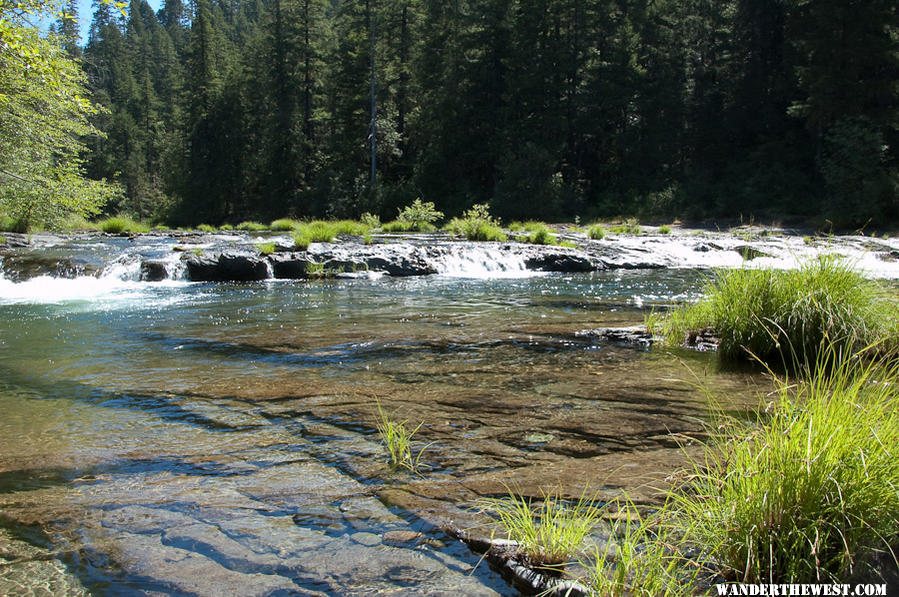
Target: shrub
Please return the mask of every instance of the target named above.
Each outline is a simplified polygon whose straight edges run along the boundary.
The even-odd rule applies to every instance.
[[[878,284],[863,277],[835,258],[825,256],[805,264],[797,270],[782,271],[742,269],[721,271],[705,290],[705,297],[695,304],[673,311],[664,324],[664,334],[670,341],[681,342],[709,328],[720,338],[719,354],[722,359],[756,358],[769,363],[800,365],[814,362],[825,340],[847,354],[864,346],[881,341],[880,349],[885,352],[896,351],[899,309]]]
[[[380,228],[381,222],[379,216],[372,214],[368,212],[364,212],[360,217],[359,221],[370,229]]]
[[[410,227],[406,231],[429,232],[435,229],[434,224],[445,216],[443,212],[437,211],[433,202],[422,202],[421,199],[415,199],[412,204],[403,208],[399,213],[397,221],[407,223]]]
[[[113,234],[136,234],[149,232],[149,226],[135,221],[128,217],[124,216],[115,216],[99,221],[97,224],[102,232]]]
[[[20,226],[18,221],[14,218],[10,216],[6,215],[0,215],[0,231],[11,232],[15,232],[19,231]]]
[[[218,231],[217,228],[211,225],[207,224],[201,224],[197,226],[197,230],[201,232],[208,233],[214,233]]]
[[[258,243],[256,246],[260,254],[265,256],[273,254],[276,250],[276,245],[274,242]]]
[[[268,230],[268,227],[258,222],[252,221],[244,221],[237,225],[236,229],[240,231],[255,232],[259,232]]]
[[[269,228],[274,231],[290,231],[294,230],[299,227],[301,223],[297,221],[292,219],[282,218],[274,221],[270,224]]]
[[[604,226],[600,224],[595,224],[589,227],[588,234],[590,239],[597,240],[601,240],[605,238],[606,234],[606,230]]]
[[[558,492],[543,494],[543,499],[536,507],[526,498],[513,492],[506,498],[480,500],[480,508],[497,516],[500,524],[506,531],[509,539],[517,542],[520,553],[531,565],[559,570],[577,554],[586,538],[599,522],[601,510],[593,505],[595,500],[589,497],[585,491],[576,501],[565,500]]]
[[[461,236],[473,241],[506,241],[507,237],[500,227],[499,222],[490,215],[488,204],[475,204],[463,214],[463,218],[455,218],[450,221],[445,228],[449,232],[457,236]]]
[[[782,380],[777,383],[773,409],[759,414],[760,425],[730,420],[717,428],[727,430],[708,445],[705,458],[696,464],[690,484],[678,494],[677,505],[684,528],[688,528],[692,544],[708,548],[706,556],[724,566],[730,577],[750,582],[798,583],[843,581],[877,552],[888,552],[899,543],[899,374],[896,363],[841,358],[838,347],[829,347],[801,381]]]

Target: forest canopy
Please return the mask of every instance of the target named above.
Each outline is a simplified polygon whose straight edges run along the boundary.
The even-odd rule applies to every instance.
[[[76,170],[81,159],[90,179],[117,180],[125,192],[106,207],[148,220],[195,224],[281,217],[355,217],[366,211],[390,218],[418,196],[451,216],[488,201],[493,213],[505,219],[565,219],[624,214],[690,218],[742,216],[828,218],[839,226],[891,226],[899,220],[899,32],[895,2],[828,0],[200,0],[166,0],[157,12],[144,0],[132,0],[122,14],[109,4],[96,3],[86,44],[82,48],[68,18],[62,20],[51,39],[32,39],[44,61],[57,61],[59,77],[77,87],[83,80],[51,45],[61,48],[84,69],[95,110],[80,93],[70,93],[66,123],[45,150],[63,154]],[[4,162],[49,163],[5,150],[18,131],[49,116],[6,103],[0,131]],[[4,196],[25,192],[8,178],[3,180]],[[46,171],[22,177],[52,179]],[[72,197],[90,195],[75,185]],[[88,213],[102,202],[83,205]],[[72,2],[65,14],[77,16]]]

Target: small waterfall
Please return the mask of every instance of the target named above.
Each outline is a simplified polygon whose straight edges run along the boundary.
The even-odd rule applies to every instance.
[[[434,247],[436,254],[431,257],[432,263],[439,274],[450,277],[473,278],[495,278],[506,277],[511,278],[533,276],[536,272],[529,271],[526,267],[524,258],[521,254],[505,248],[471,243],[461,243]]]

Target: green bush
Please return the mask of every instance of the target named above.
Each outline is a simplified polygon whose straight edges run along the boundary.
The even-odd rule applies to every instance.
[[[600,224],[595,224],[589,227],[588,234],[590,239],[597,240],[601,240],[605,238],[606,234],[606,230],[604,226]]]
[[[877,283],[866,279],[834,257],[821,257],[795,270],[783,271],[743,269],[720,271],[705,290],[705,297],[697,303],[673,311],[664,323],[664,335],[671,341],[679,343],[705,330],[712,330],[720,339],[719,354],[722,359],[758,358],[764,362],[792,366],[814,363],[825,340],[847,354],[878,341],[882,352],[896,351],[899,308]]]
[[[727,419],[717,428],[727,430],[709,445],[704,459],[696,463],[689,485],[675,496],[682,527],[689,530],[690,542],[707,550],[703,557],[720,564],[728,577],[746,582],[802,583],[845,582],[852,572],[859,573],[875,552],[888,553],[899,544],[899,371],[895,364],[843,358],[837,347],[830,347],[801,381],[785,380],[778,382],[773,405],[759,414],[760,425]]]
[[[380,228],[381,222],[379,216],[370,213],[365,211],[360,217],[359,221],[370,229]]]
[[[258,222],[252,221],[244,221],[237,225],[236,229],[240,231],[255,232],[267,231],[268,227]]]
[[[217,227],[207,224],[199,224],[196,228],[198,231],[206,233],[214,233],[218,231]]]
[[[126,216],[114,216],[97,222],[99,229],[106,233],[113,234],[135,234],[146,233],[150,231],[149,226],[135,221]]]
[[[502,242],[509,239],[499,225],[499,222],[490,215],[488,204],[475,204],[463,214],[463,218],[453,218],[444,229],[454,235],[460,236],[473,241],[497,241]]]
[[[436,209],[433,202],[422,202],[421,199],[415,199],[412,204],[403,208],[399,213],[397,220],[381,228],[388,232],[430,232],[436,230],[435,223],[444,217],[444,214]],[[388,225],[392,225],[390,230],[387,229]],[[398,226],[397,223],[403,223]]]
[[[670,226],[668,225],[661,225],[658,230],[659,234],[666,235],[670,234],[672,230]]]

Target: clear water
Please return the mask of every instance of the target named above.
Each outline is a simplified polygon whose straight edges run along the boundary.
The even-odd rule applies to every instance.
[[[231,285],[41,278],[0,287],[0,528],[0,593],[49,593],[356,594],[384,591],[456,594],[514,594],[499,576],[439,529],[446,524],[475,528],[482,522],[470,507],[481,496],[503,494],[508,486],[537,495],[542,487],[559,486],[576,495],[585,486],[611,495],[623,488],[648,500],[651,485],[684,462],[672,432],[700,433],[707,403],[696,382],[728,395],[728,409],[755,406],[754,378],[716,372],[708,355],[598,345],[574,334],[581,329],[639,323],[648,307],[696,297],[704,274],[691,270],[658,270],[493,279],[436,276]],[[392,415],[418,425],[426,467],[419,475],[389,471],[375,431],[376,400]]]

